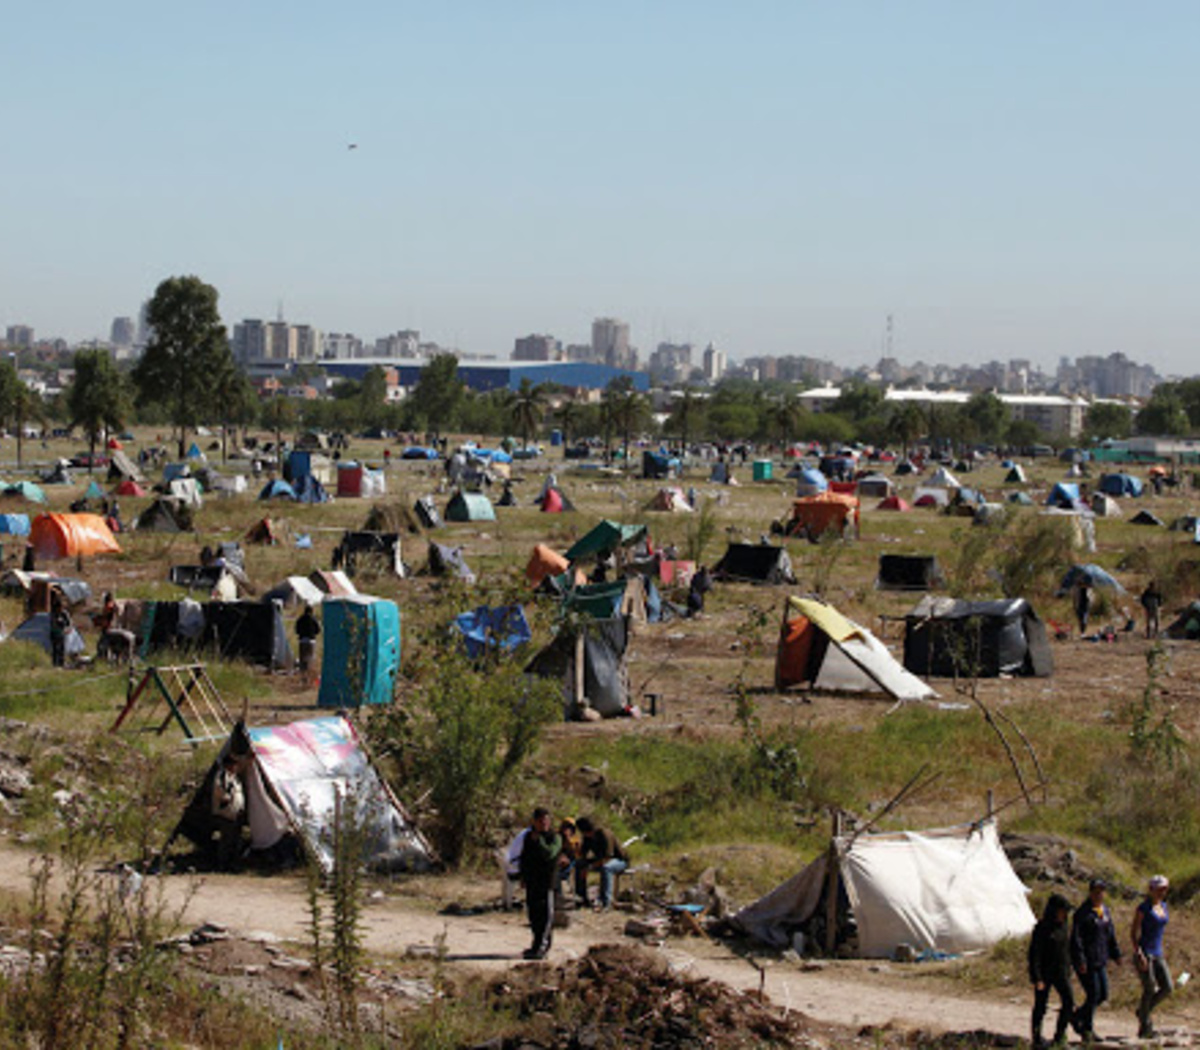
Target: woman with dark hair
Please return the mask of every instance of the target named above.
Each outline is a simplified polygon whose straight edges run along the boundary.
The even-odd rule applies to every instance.
[[[1065,1041],[1067,1029],[1074,1015],[1074,1002],[1070,979],[1071,964],[1068,920],[1071,910],[1069,902],[1060,894],[1053,894],[1048,900],[1041,919],[1034,928],[1028,950],[1029,979],[1034,988],[1035,997],[1031,1020],[1033,1048],[1037,1050],[1046,1046],[1041,1033],[1043,1021],[1048,1007],[1051,990],[1057,991],[1060,1001],[1060,1009],[1056,1025],[1054,1041],[1058,1045]]]

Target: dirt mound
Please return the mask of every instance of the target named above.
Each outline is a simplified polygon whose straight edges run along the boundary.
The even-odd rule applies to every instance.
[[[517,968],[488,986],[497,1007],[515,1008],[524,1032],[483,1043],[487,1050],[525,1050],[559,1048],[719,1048],[811,1045],[805,1035],[808,1024],[801,1014],[787,1016],[756,998],[710,980],[689,978],[674,972],[664,960],[648,952],[618,944],[592,947],[584,957],[555,968],[543,965]]]

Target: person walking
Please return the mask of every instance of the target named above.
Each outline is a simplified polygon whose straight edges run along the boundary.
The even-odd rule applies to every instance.
[[[1088,897],[1074,913],[1070,938],[1071,960],[1085,995],[1084,1001],[1075,1013],[1074,1026],[1079,1035],[1086,1040],[1094,1039],[1094,1017],[1096,1009],[1108,999],[1109,989],[1107,966],[1110,961],[1120,965],[1121,954],[1111,911],[1105,901],[1107,885],[1103,879],[1095,878],[1090,881]]]
[[[1070,952],[1068,922],[1070,914],[1070,904],[1061,894],[1052,894],[1046,905],[1041,920],[1035,925],[1028,949],[1028,973],[1035,995],[1031,1019],[1032,1043],[1034,1050],[1041,1050],[1047,1046],[1042,1037],[1042,1025],[1048,1006],[1051,990],[1057,991],[1060,1001],[1060,1009],[1056,1024],[1054,1044],[1065,1045],[1067,1029],[1074,1015],[1074,1000],[1070,980]]]
[[[298,639],[299,657],[299,670],[301,675],[307,679],[310,673],[316,648],[316,639],[321,631],[321,626],[315,615],[311,604],[306,604],[303,612],[296,622],[295,631]]]
[[[1075,589],[1073,604],[1079,626],[1081,638],[1086,634],[1092,603],[1091,587],[1086,579],[1079,579]]]
[[[1160,629],[1159,618],[1160,609],[1163,603],[1163,596],[1155,580],[1151,580],[1140,596],[1140,602],[1145,613],[1145,638],[1150,639],[1157,638]]]
[[[1164,931],[1169,921],[1169,914],[1166,899],[1170,883],[1165,875],[1155,875],[1149,881],[1147,894],[1135,911],[1131,931],[1135,963],[1144,989],[1137,1011],[1139,1026],[1138,1038],[1154,1038],[1155,1032],[1151,1020],[1152,1011],[1173,992],[1173,983],[1163,950]]]
[[[57,668],[65,667],[65,658],[66,638],[72,627],[72,622],[61,589],[54,587],[51,592],[49,619],[49,635],[51,647],[52,665]]]
[[[554,893],[558,878],[559,858],[562,851],[562,838],[553,828],[549,811],[542,806],[534,810],[529,832],[525,838],[520,861],[521,878],[525,887],[527,912],[532,935],[531,947],[522,954],[525,959],[538,960],[545,958],[551,948],[554,910]]]

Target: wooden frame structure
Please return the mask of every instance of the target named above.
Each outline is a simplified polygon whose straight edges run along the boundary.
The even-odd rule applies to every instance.
[[[148,666],[139,681],[130,676],[126,702],[110,731],[117,732],[141,701],[144,708],[143,716],[135,728],[139,732],[154,732],[161,736],[172,723],[178,724],[188,744],[226,739],[232,730],[234,722],[219,692],[209,676],[204,663],[162,667]],[[160,721],[158,715],[165,705],[166,712]]]

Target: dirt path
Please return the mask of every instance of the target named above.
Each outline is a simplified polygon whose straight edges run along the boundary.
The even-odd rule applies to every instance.
[[[895,1024],[938,1030],[983,1030],[1024,1036],[1028,1031],[1029,995],[1022,984],[1006,999],[974,997],[932,990],[923,979],[892,965],[857,962],[834,963],[806,972],[784,961],[766,961],[765,991],[775,1003],[804,1013],[822,1022],[851,1026]],[[367,905],[364,945],[372,953],[402,955],[410,945],[428,945],[443,933],[450,964],[497,971],[517,964],[529,938],[521,913],[489,912],[472,916],[443,916],[399,897],[388,896]],[[166,879],[166,900],[177,907],[193,892],[184,921],[190,926],[212,921],[251,936],[259,932],[303,943],[306,908],[302,882],[294,877],[210,876],[197,884],[181,876]],[[693,975],[715,979],[742,990],[757,989],[761,978],[754,966],[714,941],[675,939],[660,950],[672,965]],[[622,940],[623,914],[573,913],[570,929],[556,931],[552,958],[583,954],[593,944]],[[5,842],[0,845],[0,884],[17,893],[27,884],[31,854]],[[1134,1035],[1133,1019],[1105,1010],[1097,1025],[1107,1035]]]

